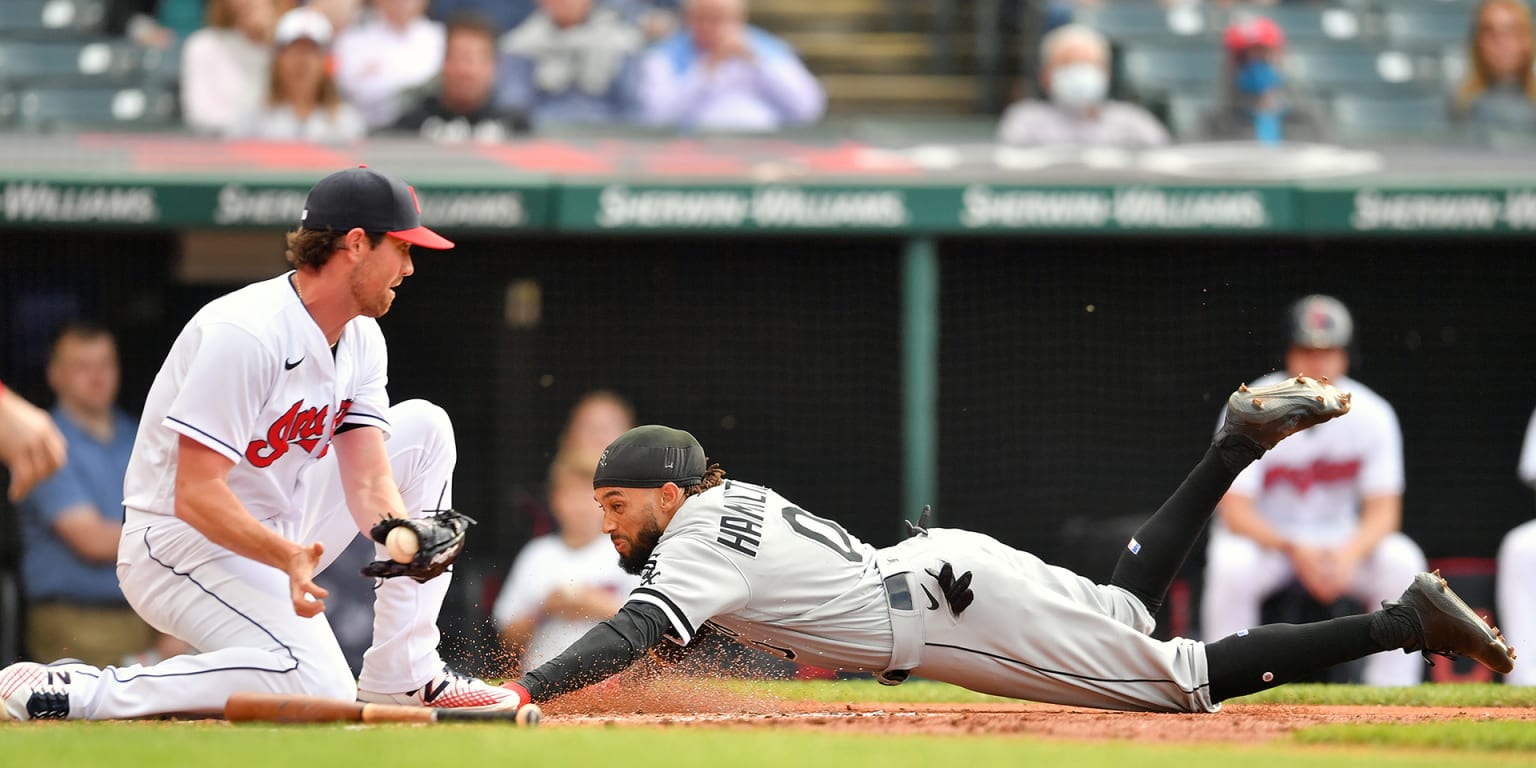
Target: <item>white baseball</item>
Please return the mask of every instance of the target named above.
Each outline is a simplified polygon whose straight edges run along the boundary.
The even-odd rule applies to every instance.
[[[386,538],[385,547],[391,559],[396,563],[410,563],[418,551],[420,544],[419,539],[413,530],[406,526],[401,525],[391,529]]]

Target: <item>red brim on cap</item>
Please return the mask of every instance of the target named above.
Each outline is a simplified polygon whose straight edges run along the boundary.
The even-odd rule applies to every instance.
[[[399,231],[387,233],[411,244],[431,249],[437,249],[442,250],[454,248],[454,243],[429,229],[423,226],[419,226],[412,229]]]

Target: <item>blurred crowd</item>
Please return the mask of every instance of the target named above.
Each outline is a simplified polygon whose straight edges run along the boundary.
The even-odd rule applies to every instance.
[[[179,103],[184,125],[196,133],[233,138],[343,142],[374,134],[416,134],[438,141],[496,141],[512,135],[573,125],[624,125],[676,130],[766,131],[819,120],[827,101],[821,87],[786,42],[747,23],[747,0],[438,0],[322,0],[125,0],[123,31],[138,45],[166,49],[179,57]]]
[[[817,123],[827,114],[828,92],[786,39],[752,24],[748,0],[64,0],[108,5],[103,30],[170,59],[166,89],[177,94],[167,115],[195,133],[236,138],[345,142],[373,134],[416,135],[438,141],[494,141],[525,133],[555,134],[572,126],[629,127],[642,131],[764,132]],[[1478,139],[1495,143],[1536,135],[1532,16],[1524,0],[1316,0],[1238,3],[1191,0],[1011,0],[1002,15],[1023,45],[1015,95],[996,128],[999,142],[1021,145],[1070,143],[1144,148],[1178,140],[1347,141],[1362,124],[1375,137]],[[0,60],[10,63],[13,88],[29,37],[0,22]],[[33,0],[20,0],[0,15],[27,13]],[[21,103],[44,111],[49,101],[39,93]],[[46,114],[32,126],[48,130]]]

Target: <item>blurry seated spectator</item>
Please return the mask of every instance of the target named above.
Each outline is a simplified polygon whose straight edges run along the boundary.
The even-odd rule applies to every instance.
[[[1227,55],[1215,105],[1205,118],[1204,137],[1209,140],[1242,140],[1273,144],[1285,141],[1320,141],[1326,138],[1327,131],[1320,113],[1294,96],[1286,87],[1281,69],[1285,38],[1278,25],[1264,17],[1246,16],[1235,20],[1224,32],[1224,43]]]
[[[1082,25],[1070,24],[1056,29],[1044,36],[1041,45],[1041,84],[1049,96],[1049,101],[1029,100],[1014,104],[1006,111],[999,126],[998,139],[1003,143],[1022,145],[1062,144],[1104,145],[1138,148],[1166,145],[1170,139],[1166,130],[1149,112],[1137,105],[1107,99],[1110,68],[1109,44],[1097,31]]]
[[[505,650],[520,660],[519,669],[532,669],[558,654],[598,622],[615,614],[640,579],[621,570],[611,541],[602,532],[603,512],[593,498],[592,480],[597,466],[597,454],[559,453],[549,469],[548,497],[559,531],[531,540],[517,556],[510,574],[492,609]]]
[[[559,451],[598,455],[620,436],[635,426],[635,412],[633,406],[621,396],[611,390],[594,390],[585,394],[572,406],[566,427],[559,437]]]
[[[1496,594],[1498,610],[1496,617],[1509,643],[1524,648],[1536,647],[1536,519],[1520,524],[1504,536],[1498,552]],[[1527,428],[1519,460],[1518,473],[1520,480],[1532,489],[1536,489],[1536,413],[1533,413]],[[1536,663],[1525,661],[1504,677],[1504,681],[1511,685],[1536,686]]]
[[[640,88],[641,118],[645,124],[691,130],[769,131],[788,126],[818,121],[825,107],[825,92],[787,43],[762,30],[746,24],[746,0],[687,0],[684,4],[684,30],[659,43],[643,59]]]
[[[181,69],[181,105],[185,121],[194,130],[212,133],[226,133],[244,116],[259,108],[266,89],[271,55],[270,43],[277,14],[275,0],[210,0],[207,15],[208,26],[190,35],[183,47]]]
[[[374,14],[353,25],[338,36],[335,47],[336,80],[344,99],[358,108],[370,129],[392,124],[403,110],[406,93],[423,86],[438,74],[443,59],[445,33],[442,25],[423,16],[427,0],[373,0]]]
[[[68,442],[68,461],[61,470],[36,486],[20,505],[25,583],[28,605],[28,646],[33,658],[75,657],[99,665],[124,663],[125,658],[151,652],[163,657],[185,652],[185,645],[159,635],[131,610],[119,587],[116,575],[117,550],[122,526],[123,481],[136,435],[136,422],[116,406],[120,374],[115,342],[110,332],[97,324],[77,322],[65,326],[55,337],[47,370],[48,381],[57,398],[51,415]]]
[[[527,131],[527,118],[518,111],[500,108],[494,102],[497,66],[495,33],[483,19],[472,14],[466,14],[448,22],[446,34],[445,56],[436,92],[430,94],[392,125],[392,131],[416,133],[425,138],[441,142],[459,142],[466,141],[497,142],[510,135]]]
[[[613,9],[594,6],[594,0],[539,0],[537,12],[502,38],[498,103],[528,114],[536,126],[545,126],[564,123],[614,123],[629,119],[633,111],[635,69],[643,39],[639,29],[629,24]]]
[[[352,141],[365,134],[365,127],[357,111],[340,99],[336,85],[326,66],[327,51],[331,38],[331,27],[324,14],[309,8],[297,8],[283,15],[278,24],[274,39],[275,56],[272,62],[268,98],[265,107],[246,116],[230,133],[231,137],[284,141],[303,141],[331,143]]]
[[[1458,118],[1479,129],[1536,134],[1536,79],[1533,75],[1533,36],[1531,11],[1520,0],[1485,0],[1474,15],[1469,44],[1469,66],[1467,75],[1455,96],[1455,112]]]
[[[499,36],[516,27],[529,17],[536,9],[536,0],[435,0],[431,3],[430,14],[432,18],[445,22],[466,13],[473,13],[486,20]]]

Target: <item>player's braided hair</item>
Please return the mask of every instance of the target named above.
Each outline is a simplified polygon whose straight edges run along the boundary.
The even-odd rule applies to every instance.
[[[696,484],[683,487],[684,498],[694,496],[721,484],[726,473],[717,463],[712,463],[706,458],[707,467],[700,482]]]
[[[333,253],[345,247],[344,239],[347,232],[339,232],[328,229],[310,229],[302,227],[294,231],[287,233],[285,257],[289,263],[295,267],[307,266],[316,269],[323,267]],[[371,247],[378,247],[384,237],[384,233],[367,233]]]

